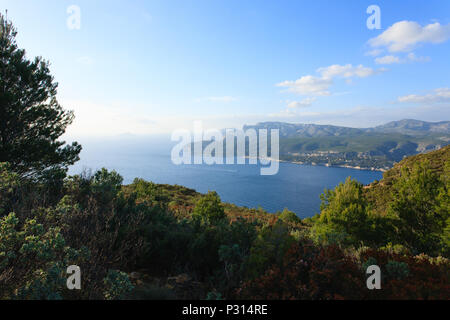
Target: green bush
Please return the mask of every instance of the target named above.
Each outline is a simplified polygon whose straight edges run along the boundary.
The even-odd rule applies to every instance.
[[[316,238],[331,239],[338,237],[344,236],[346,244],[358,244],[366,240],[369,232],[368,213],[368,206],[367,201],[363,195],[363,186],[355,180],[353,180],[349,177],[345,182],[340,184],[333,190],[326,190],[321,196],[321,212],[316,231]]]
[[[287,223],[300,223],[301,221],[301,220],[294,212],[290,211],[286,208],[280,213],[279,218],[283,221]]]
[[[197,202],[193,211],[192,217],[195,219],[200,219],[202,222],[210,224],[215,224],[219,222],[225,218],[224,208],[221,203],[220,198],[216,192],[210,191]]]
[[[127,274],[123,272],[115,270],[109,270],[108,274],[103,281],[106,288],[104,294],[105,299],[109,300],[113,300],[122,299],[128,294],[133,291],[134,287],[129,279]]]
[[[71,265],[78,265],[87,259],[89,253],[85,250],[75,250],[67,245],[58,227],[47,228],[33,219],[28,219],[22,224],[13,212],[0,219],[0,298],[41,299],[51,299],[62,298],[67,292],[65,282],[65,268]]]

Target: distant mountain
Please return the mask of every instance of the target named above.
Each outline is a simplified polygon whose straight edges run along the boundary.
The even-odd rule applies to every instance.
[[[394,133],[398,133],[410,135],[419,135],[424,134],[435,133],[450,134],[450,121],[432,122],[428,122],[416,120],[406,119],[405,120],[395,121],[387,123],[388,124],[378,126],[374,128],[366,129],[366,132],[373,132]]]
[[[423,135],[433,133],[450,134],[450,121],[432,122],[419,121],[419,120],[404,119],[399,121],[393,121],[386,124],[370,128],[356,128],[328,125],[306,124],[295,124],[279,122],[266,122],[258,123],[255,125],[245,125],[244,130],[251,128],[258,129],[280,129],[280,137],[284,138],[297,137],[322,137],[359,135],[365,133],[398,133],[406,135]]]
[[[337,136],[343,136],[354,135],[364,133],[364,129],[359,129],[355,128],[327,125],[305,124],[294,124],[279,122],[264,122],[254,125],[245,125],[244,130],[251,128],[258,129],[280,129],[280,137],[314,137]]]
[[[401,161],[404,157],[436,150],[450,144],[450,121],[430,122],[406,119],[392,122],[372,128],[355,128],[327,125],[305,124],[295,124],[279,122],[265,122],[254,125],[245,125],[244,130],[252,128],[257,129],[280,129],[280,159],[288,161],[309,164],[356,167],[387,170],[397,162]]]

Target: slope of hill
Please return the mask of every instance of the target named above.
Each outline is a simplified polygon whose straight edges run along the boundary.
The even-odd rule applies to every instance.
[[[397,162],[401,161],[404,157],[439,149],[450,143],[450,122],[446,121],[433,123],[415,120],[402,120],[388,123],[377,127],[360,129],[327,125],[303,124],[293,124],[277,122],[269,122],[259,123],[253,126],[244,126],[244,130],[251,129],[280,129],[280,159],[282,160],[306,164],[334,166],[342,166],[378,170],[386,170],[390,168]]]
[[[255,125],[245,125],[244,130],[251,128],[258,129],[280,129],[280,137],[284,138],[301,137],[316,137],[339,136],[348,136],[359,135],[365,133],[396,133],[406,135],[424,135],[433,134],[450,135],[450,121],[431,122],[409,119],[403,119],[405,120],[393,121],[386,124],[370,128],[356,128],[328,125],[306,124],[297,124],[278,122],[266,122],[258,123]]]
[[[280,138],[303,137],[319,137],[342,136],[356,135],[364,133],[364,129],[353,128],[328,125],[304,124],[294,124],[279,122],[264,122],[253,125],[245,125],[243,129],[246,130],[251,128],[256,129],[280,129]]]
[[[408,157],[395,165],[394,167],[383,174],[383,179],[375,182],[365,188],[365,194],[375,211],[381,214],[385,213],[387,204],[392,201],[392,184],[400,175],[402,168],[406,167],[411,169],[415,163],[427,161],[430,165],[432,171],[440,176],[445,174],[445,167],[449,165],[450,161],[450,146],[447,146],[441,149],[427,153]]]
[[[395,121],[382,125],[372,128],[366,129],[366,132],[373,132],[394,133],[398,133],[410,135],[416,135],[433,133],[444,134],[450,134],[450,121],[443,121],[434,123],[430,122],[421,121],[417,120],[405,119],[406,120]]]

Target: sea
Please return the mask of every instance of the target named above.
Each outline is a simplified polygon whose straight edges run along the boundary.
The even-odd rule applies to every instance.
[[[239,164],[227,165],[188,164],[174,165],[171,160],[171,150],[176,143],[165,137],[144,137],[122,136],[113,138],[93,139],[86,138],[77,141],[83,146],[79,161],[69,169],[69,174],[78,174],[84,171],[94,171],[103,168],[110,170],[116,170],[124,179],[124,184],[129,184],[136,178],[141,178],[155,183],[181,185],[203,193],[213,190],[218,193],[222,201],[250,208],[256,208],[260,207],[271,213],[275,213],[286,208],[294,212],[301,218],[310,217],[319,212],[320,204],[320,194],[327,188],[333,188],[350,176],[365,185],[382,178],[382,172],[346,168],[304,165],[280,162],[278,173],[274,175],[260,175],[260,165]]]

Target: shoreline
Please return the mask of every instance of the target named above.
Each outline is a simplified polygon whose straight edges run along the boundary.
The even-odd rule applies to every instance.
[[[342,168],[354,169],[359,170],[370,171],[374,171],[385,172],[389,170],[390,169],[377,168],[371,167],[373,168],[360,167],[360,166],[340,165],[318,164],[316,163],[308,163],[292,161],[288,161],[284,160],[284,162],[285,162],[302,165],[321,166],[327,167]]]
[[[389,170],[390,169],[376,168],[373,167],[369,168],[357,166],[343,165],[333,165],[317,163],[308,163],[297,161],[291,161],[280,159],[269,158],[271,157],[265,159],[267,159],[267,160],[280,162],[289,163],[300,165],[321,166],[325,167],[344,168],[360,170],[367,171],[372,171],[385,172]],[[255,159],[255,158],[259,160],[262,158],[260,157],[254,157],[246,156],[243,158],[248,159]]]

